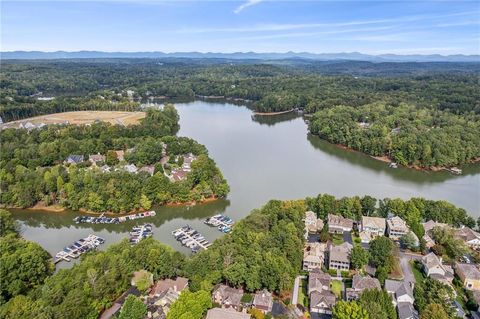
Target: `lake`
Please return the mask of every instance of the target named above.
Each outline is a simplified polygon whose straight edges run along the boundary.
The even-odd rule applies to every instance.
[[[237,221],[246,216],[252,209],[260,207],[270,199],[297,199],[322,193],[328,193],[336,196],[369,195],[378,198],[399,198],[422,197],[438,200],[442,199],[464,208],[473,216],[480,217],[480,165],[467,165],[463,167],[463,175],[455,176],[447,172],[423,172],[405,168],[391,169],[384,163],[357,152],[343,150],[314,136],[310,136],[303,118],[295,114],[286,114],[278,116],[252,116],[252,111],[245,107],[223,102],[195,101],[176,105],[180,115],[180,135],[190,137],[205,145],[225,176],[231,188],[228,198],[203,205],[188,207],[156,207],[157,217],[116,225],[98,225],[76,224],[71,220],[78,214],[74,212],[52,213],[15,210],[13,215],[22,222],[22,231],[25,238],[38,242],[53,255],[68,244],[91,233],[104,237],[106,241],[102,249],[126,237],[134,224],[150,222],[154,225],[154,238],[183,252],[190,252],[176,242],[170,233],[175,229],[189,223],[211,241],[223,234],[219,231],[204,224],[205,218],[222,212]],[[62,262],[59,267],[69,267],[71,263]]]

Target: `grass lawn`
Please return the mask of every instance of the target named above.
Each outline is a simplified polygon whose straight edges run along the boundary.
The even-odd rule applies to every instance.
[[[415,278],[416,283],[422,282],[424,279],[425,278],[423,272],[420,271],[415,265],[413,261],[411,261],[410,264],[413,273]]]
[[[352,237],[354,245],[355,246],[361,246],[361,239],[354,233],[352,233]]]
[[[403,279],[403,273],[400,265],[400,261],[398,255],[397,257],[393,257],[395,258],[395,262],[393,265],[393,267],[389,276],[390,279],[401,280]]]
[[[307,288],[307,279],[302,279],[300,282],[300,284],[298,298],[297,302],[307,308],[308,308]]]
[[[339,298],[343,297],[342,296],[342,291],[343,287],[342,282],[337,280],[333,280],[330,285],[331,287],[331,291]]]
[[[343,237],[343,235],[341,234],[334,234],[332,240],[334,245],[339,245],[343,243],[344,242]]]

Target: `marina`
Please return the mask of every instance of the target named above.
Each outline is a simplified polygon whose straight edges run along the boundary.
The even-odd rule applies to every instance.
[[[150,237],[153,235],[152,229],[152,225],[150,224],[146,224],[142,225],[133,227],[131,232],[129,234],[129,242],[133,245],[138,243],[143,239]]]
[[[69,246],[66,247],[61,251],[56,254],[54,262],[57,263],[61,261],[66,261],[68,262],[73,259],[77,258],[81,255],[89,251],[94,249],[105,242],[104,238],[91,234],[84,238],[80,239]]]
[[[152,217],[156,215],[156,211],[148,211],[140,213],[117,217],[106,217],[105,214],[101,214],[99,217],[83,216],[78,216],[73,219],[74,222],[78,224],[80,223],[101,224],[116,224],[128,221],[145,218],[148,217]]]
[[[234,222],[230,217],[221,214],[217,214],[217,215],[205,219],[204,223],[210,226],[215,227],[220,231],[224,233],[228,233],[231,232]]]
[[[207,249],[211,244],[203,235],[188,225],[184,226],[184,227],[174,230],[172,234],[178,242],[179,241],[182,245],[191,249],[193,253],[197,252],[201,249]]]

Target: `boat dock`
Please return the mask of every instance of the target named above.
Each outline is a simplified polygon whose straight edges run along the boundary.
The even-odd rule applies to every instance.
[[[133,227],[131,232],[129,234],[129,242],[133,245],[139,243],[142,239],[150,237],[153,235],[152,229],[152,225],[150,224],[146,224],[142,225]]]
[[[183,227],[175,230],[171,233],[182,245],[187,247],[191,249],[195,253],[202,249],[207,249],[212,244],[207,240],[205,239],[203,235],[188,225]]]
[[[117,224],[123,222],[149,217],[152,217],[156,215],[156,211],[148,211],[140,213],[117,217],[106,217],[105,214],[101,214],[99,217],[83,216],[78,216],[73,219],[77,224],[80,223],[103,224]]]
[[[219,214],[208,218],[203,222],[206,224],[213,227],[217,227],[217,229],[225,233],[227,233],[231,232],[234,222],[230,217],[223,215]]]
[[[94,249],[105,242],[104,238],[91,234],[84,238],[80,239],[69,246],[66,247],[55,255],[54,263],[57,263],[61,261],[66,261],[68,262],[73,259],[77,258],[84,253]]]

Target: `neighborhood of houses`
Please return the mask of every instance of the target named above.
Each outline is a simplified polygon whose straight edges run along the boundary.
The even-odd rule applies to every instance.
[[[314,212],[309,211],[305,213],[305,236],[307,240],[304,249],[303,270],[308,272],[308,277],[304,278],[305,294],[308,301],[298,300],[298,293],[294,295],[293,303],[303,305],[313,318],[330,317],[334,306],[340,300],[352,301],[357,300],[365,289],[382,289],[380,282],[375,276],[375,270],[369,265],[365,266],[365,271],[353,271],[350,263],[351,251],[355,245],[368,249],[370,241],[379,236],[387,236],[397,243],[405,234],[412,234],[406,222],[399,217],[391,215],[386,218],[363,216],[359,222],[339,216],[329,214],[326,219],[327,223],[317,217]],[[480,303],[480,271],[477,265],[466,258],[465,262],[444,263],[441,257],[432,252],[422,255],[400,249],[400,258],[406,258],[407,262],[402,263],[403,278],[386,279],[383,288],[391,297],[399,319],[415,319],[420,317],[414,307],[414,296],[413,291],[415,284],[414,275],[408,276],[404,272],[412,272],[413,264],[409,262],[415,260],[420,266],[424,276],[437,280],[452,287],[455,292],[452,282],[456,275],[464,289],[472,291],[477,303]],[[468,227],[463,227],[455,230],[455,237],[464,241],[466,245],[473,249],[480,249],[480,234]],[[434,221],[429,221],[422,224],[425,230],[424,238],[428,250],[436,244],[431,237],[431,231],[436,227],[450,227],[446,224],[438,223]],[[324,227],[328,227],[328,232],[336,235],[337,240],[320,242],[318,236]],[[452,299],[452,306],[457,316],[461,318],[467,318],[460,304]],[[478,310],[472,313],[472,318],[480,318]],[[294,291],[302,288],[295,287]],[[354,234],[355,240],[351,239]]]
[[[146,165],[139,167],[132,163],[128,163],[124,156],[135,151],[135,148],[131,148],[126,150],[112,150],[119,164],[112,167],[106,164],[106,155],[98,154],[89,155],[88,159],[82,155],[70,154],[64,161],[64,165],[76,165],[88,162],[91,164],[90,169],[96,168],[101,170],[104,174],[113,171],[118,171],[122,170],[134,174],[144,172],[152,176],[155,174],[155,165]],[[178,182],[184,180],[189,172],[191,172],[191,164],[197,157],[191,153],[175,156],[172,167],[171,169],[167,169],[166,164],[168,161],[170,166],[169,158],[166,154],[167,145],[162,142],[162,158],[159,163],[162,165],[164,175],[172,182]]]

